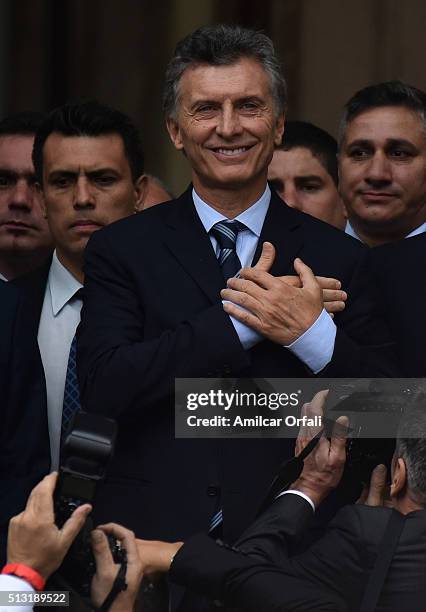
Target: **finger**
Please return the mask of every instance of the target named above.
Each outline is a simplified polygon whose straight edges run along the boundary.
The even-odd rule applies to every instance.
[[[264,289],[269,289],[273,288],[277,286],[278,279],[273,276],[267,272],[258,270],[254,268],[243,268],[239,274],[240,279],[245,279],[251,281],[260,287]],[[288,289],[291,286],[286,285]],[[235,279],[229,279],[233,281]]]
[[[328,289],[324,289],[322,290],[323,300],[325,302],[330,302],[334,301],[339,302],[345,302],[347,298],[347,295],[345,291]]]
[[[329,391],[328,389],[323,389],[316,393],[309,404],[309,408],[310,412],[313,416],[317,415],[322,416],[324,412],[324,407]]]
[[[97,528],[91,532],[91,542],[96,564],[96,570],[98,575],[107,575],[115,565],[110,548],[108,540],[104,532],[101,529]]]
[[[127,556],[127,560],[129,564],[136,563],[140,563],[139,553],[134,532],[120,525],[113,523],[99,526],[97,527],[104,532],[114,536],[118,540],[119,540],[122,546],[126,550]]]
[[[337,279],[319,276],[315,276],[318,283],[322,289],[339,290],[341,287],[341,282]]]
[[[365,504],[369,506],[382,506],[383,504],[386,488],[386,466],[381,464],[374,468],[371,477],[369,490],[367,498]]]
[[[230,278],[227,282],[227,289],[232,289],[232,290],[248,294],[255,298],[260,299],[264,297],[265,291],[252,281],[240,278]]]
[[[307,438],[307,427],[302,423],[296,440],[295,451],[296,455],[300,454],[300,453],[309,441]],[[301,409],[301,417],[304,417],[306,414],[308,403],[304,403]]]
[[[349,421],[348,417],[344,416],[340,416],[336,421],[333,426],[333,430],[330,442],[330,453],[333,453],[337,456],[345,460],[346,456],[346,441],[348,433]]]
[[[253,314],[257,316],[259,310],[260,302],[256,299],[252,297],[245,293],[240,292],[229,289],[225,289],[221,291],[221,296],[224,301],[230,302],[236,305],[249,311]]]
[[[44,477],[42,481],[33,489],[28,500],[26,509],[31,512],[45,516],[49,519],[53,519],[54,515],[53,504],[53,493],[56,485],[57,477],[57,472],[52,472],[52,473]]]
[[[274,247],[272,243],[268,242],[264,242],[262,246],[262,251],[259,259],[257,263],[253,267],[258,270],[269,272],[270,269],[275,259],[276,252]]]
[[[324,301],[324,307],[327,312],[333,317],[334,313],[342,312],[345,308],[345,302],[337,301]]]
[[[261,333],[261,322],[259,318],[247,310],[244,310],[231,302],[223,302],[223,308],[226,313],[239,321],[252,328],[252,329]]]
[[[76,509],[60,530],[62,538],[65,544],[70,545],[73,541],[79,532],[82,528],[86,520],[88,515],[92,509],[91,505],[85,504]]]
[[[315,287],[315,288],[319,287],[314,274],[311,268],[305,264],[303,262],[300,258],[296,258],[294,262],[294,268],[298,275],[302,283],[302,287],[311,288]]]

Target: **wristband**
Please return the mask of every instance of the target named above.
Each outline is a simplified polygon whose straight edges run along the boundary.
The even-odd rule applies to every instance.
[[[8,564],[3,567],[1,574],[11,574],[23,579],[27,581],[35,590],[40,591],[44,588],[46,581],[38,572],[30,567],[23,564],[15,563],[11,563],[13,564]]]

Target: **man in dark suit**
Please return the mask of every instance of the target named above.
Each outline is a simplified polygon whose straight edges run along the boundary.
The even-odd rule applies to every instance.
[[[268,611],[315,610],[310,588],[318,588],[319,598],[330,597],[330,610],[360,611],[364,593],[384,539],[390,539],[391,535],[387,530],[393,507],[404,521],[388,571],[384,575],[377,609],[395,612],[406,609],[418,612],[424,609],[426,590],[424,579],[424,566],[426,558],[426,441],[426,419],[423,401],[407,410],[401,420],[391,472],[390,502],[383,508],[386,486],[386,469],[382,464],[374,470],[365,504],[350,505],[340,510],[323,537],[306,552],[292,556],[292,550],[312,518],[312,507],[316,508],[340,480],[346,457],[344,436],[338,435],[330,439],[323,438],[306,460],[300,478],[291,485],[292,493],[281,495],[243,535],[235,547],[231,548],[216,543],[204,535],[197,535],[184,544],[180,543],[138,542],[145,574],[170,570],[170,578],[180,584],[191,584],[192,588],[214,599],[222,599],[228,604],[246,612]]]
[[[426,330],[424,324],[424,318],[426,310],[426,284],[423,278],[423,273],[426,268],[426,232],[398,242],[373,249],[371,253],[371,260],[376,281],[381,291],[386,308],[385,312],[391,333],[396,343],[400,361],[405,375],[411,377],[426,377],[426,357],[425,353],[426,339]]]
[[[44,267],[1,286],[0,343],[1,442],[0,451],[0,526],[4,529],[8,519],[22,508],[31,489],[50,468],[58,468],[61,429],[65,430],[66,423],[62,416],[64,406],[71,410],[78,408],[78,401],[69,402],[71,383],[76,374],[72,370],[72,342],[79,319],[82,300],[78,292],[83,283],[82,261],[84,249],[90,235],[104,225],[137,211],[143,195],[143,156],[137,131],[128,118],[115,110],[94,102],[64,106],[54,110],[40,126],[35,140],[34,165],[42,192],[40,196],[55,244],[54,256]]]
[[[31,156],[35,132],[45,117],[42,113],[32,112],[23,112],[3,118],[0,122],[0,281],[8,281],[28,273],[42,265],[49,257],[53,249],[52,239],[46,220],[43,216],[40,198],[36,185],[36,180]]]
[[[340,126],[339,167],[339,189],[348,214],[347,233],[372,247],[400,240],[426,231],[426,92],[399,81],[391,81],[368,86],[355,93],[346,104]]]
[[[85,255],[85,303],[79,330],[78,361],[83,408],[117,418],[119,425],[117,445],[107,479],[97,500],[95,512],[98,519],[119,521],[145,537],[184,537],[199,529],[207,529],[213,513],[222,511],[224,536],[231,542],[253,518],[262,495],[285,454],[292,453],[291,445],[275,440],[175,440],[173,434],[173,394],[175,377],[267,376],[303,377],[326,372],[328,376],[391,375],[387,334],[376,315],[367,270],[363,269],[364,247],[328,225],[288,207],[267,187],[267,170],[275,144],[280,143],[284,127],[285,85],[269,39],[263,35],[232,26],[216,26],[198,30],[179,44],[166,76],[165,107],[169,132],[176,149],[183,151],[191,164],[193,184],[179,199],[157,206],[93,235]],[[277,253],[271,272],[253,270],[262,283],[257,302],[259,324],[243,322],[247,313],[219,298],[226,279],[257,260],[264,240],[275,245]],[[324,311],[320,288],[307,264],[317,275],[338,276],[353,297],[343,313],[335,316],[337,327]],[[291,286],[275,276],[294,274],[293,262],[298,257],[295,265],[302,287]]]

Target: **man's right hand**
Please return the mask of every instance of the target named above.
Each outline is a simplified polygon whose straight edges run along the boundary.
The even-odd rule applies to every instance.
[[[322,290],[322,294],[325,310],[332,316],[336,313],[343,311],[345,307],[345,303],[347,299],[347,295],[345,291],[341,290],[341,282],[337,279],[319,276],[315,276],[316,279]],[[275,259],[275,247],[269,242],[264,242],[262,246],[262,251],[259,259],[254,268],[268,273]],[[278,278],[292,287],[301,288],[302,284],[298,275],[285,275]]]
[[[341,416],[336,420],[330,440],[323,435],[316,446],[304,461],[303,471],[298,480],[291,485],[291,489],[299,490],[308,496],[317,507],[331,491],[338,486],[342,476],[346,459],[346,433],[349,422],[347,417]],[[311,402],[303,406],[301,416],[314,417],[323,414],[323,407],[329,391],[321,391],[314,396]],[[318,431],[302,427],[296,442],[296,452],[298,455],[301,451]]]
[[[9,524],[7,560],[8,564],[23,564],[35,570],[46,580],[61,564],[72,543],[84,524],[88,514],[91,510],[91,506],[86,504],[77,508],[60,530],[56,525],[54,519],[53,494],[58,474],[54,472],[45,477],[32,491],[28,500],[25,510],[11,519]]]

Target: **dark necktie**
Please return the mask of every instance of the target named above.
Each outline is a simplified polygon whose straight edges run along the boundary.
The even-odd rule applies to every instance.
[[[76,335],[74,335],[71,343],[67,368],[64,391],[62,418],[61,429],[61,441],[62,443],[68,432],[74,416],[77,411],[80,410],[80,398],[76,367]],[[81,299],[81,290],[78,290],[72,299]]]
[[[217,223],[211,228],[210,233],[218,242],[220,249],[218,259],[225,281],[234,276],[241,270],[241,263],[236,252],[236,242],[238,233],[246,228],[243,224],[235,220],[232,221],[224,220]]]

